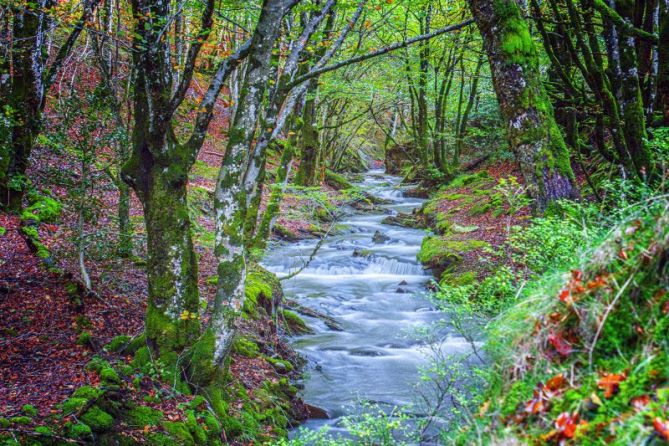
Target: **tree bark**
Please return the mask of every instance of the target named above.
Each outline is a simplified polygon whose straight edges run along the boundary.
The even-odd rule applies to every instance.
[[[496,93],[502,114],[507,126],[507,135],[530,195],[534,200],[535,209],[542,212],[552,200],[577,196],[567,147],[555,120],[551,103],[541,82],[541,74],[539,70],[539,57],[534,47],[528,26],[518,5],[514,0],[470,0],[470,6],[482,36],[488,57]]]
[[[658,54],[657,91],[658,108],[661,118],[661,123],[665,126],[669,126],[669,0],[659,0],[660,4],[659,31],[659,40],[657,48]]]
[[[238,107],[229,134],[229,139],[219,175],[215,195],[216,223],[216,238],[215,251],[218,261],[218,282],[212,318],[209,330],[213,336],[212,362],[219,367],[227,356],[232,345],[236,331],[236,321],[244,302],[246,269],[244,230],[247,206],[247,193],[244,184],[245,171],[248,163],[248,157],[258,121],[260,104],[265,93],[271,68],[270,63],[272,52],[280,30],[281,19],[291,4],[286,0],[266,0],[263,5],[260,17],[251,42],[251,48]]]

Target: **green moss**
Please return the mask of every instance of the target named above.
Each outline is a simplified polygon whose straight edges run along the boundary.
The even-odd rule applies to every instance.
[[[270,356],[266,356],[265,359],[271,364],[272,364],[275,369],[280,372],[289,372],[293,370],[293,365],[288,361],[282,359],[269,357]]]
[[[25,208],[21,215],[21,220],[26,222],[30,221],[35,223],[48,222],[53,222],[60,214],[62,210],[62,204],[48,196],[39,195],[31,198],[32,203],[29,207]]]
[[[81,409],[88,403],[89,399],[85,398],[72,397],[65,400],[62,404],[62,409],[63,415],[69,415],[77,412]]]
[[[145,346],[138,349],[133,359],[132,364],[133,366],[141,369],[144,366],[150,363],[152,359],[150,349],[146,346]]]
[[[100,377],[103,383],[110,384],[120,384],[121,380],[117,372],[113,368],[109,367],[103,368],[100,372]]]
[[[90,427],[83,423],[79,422],[69,426],[68,430],[68,434],[71,438],[80,439],[86,438],[92,436],[92,431]]]
[[[204,422],[207,427],[210,437],[219,437],[222,429],[221,425],[218,420],[214,415],[209,412],[204,412]]]
[[[81,414],[80,420],[89,426],[93,431],[98,432],[102,432],[108,430],[113,426],[114,420],[112,416],[98,407],[94,405],[89,409],[82,415]]]
[[[213,353],[215,349],[215,335],[212,329],[207,329],[195,343],[191,350],[191,354],[189,370],[190,379],[195,383],[208,383],[212,381],[219,370],[213,361]]]
[[[349,189],[353,188],[353,186],[345,177],[340,174],[338,174],[329,170],[326,170],[325,177],[325,182],[336,190]]]
[[[212,180],[216,180],[218,175],[218,171],[220,170],[218,166],[211,166],[205,162],[198,159],[194,164],[192,168],[192,174],[203,178]]]
[[[492,205],[493,204],[489,203],[479,202],[481,203],[477,203],[469,209],[469,215],[473,217],[478,217],[476,216],[482,215],[488,212],[492,209]]]
[[[27,416],[34,417],[38,415],[38,411],[33,405],[27,404],[22,407],[22,412]]]
[[[240,436],[244,432],[244,427],[240,420],[235,417],[231,416],[226,416],[221,418],[221,425],[222,429],[225,433],[227,438],[235,438]]]
[[[10,422],[7,418],[3,417],[0,417],[0,426],[1,428],[5,428],[9,427],[11,423]]]
[[[255,269],[248,272],[245,285],[245,300],[243,310],[246,315],[254,318],[258,316],[257,308],[258,304],[258,300],[261,296],[271,300],[273,292],[272,285],[270,281],[271,279],[267,277],[268,272]]]
[[[257,357],[260,353],[257,344],[251,340],[247,338],[242,336],[238,336],[235,340],[232,347],[232,351],[241,355],[251,358]]]
[[[417,257],[420,262],[430,266],[448,266],[461,260],[462,254],[478,249],[489,246],[488,242],[477,240],[453,240],[447,237],[439,236],[432,236],[424,238]]]
[[[440,285],[457,286],[463,286],[471,284],[476,280],[476,275],[473,271],[468,271],[463,273],[447,273],[443,274],[440,280]]]
[[[164,416],[161,411],[145,406],[138,405],[131,408],[127,413],[127,421],[133,426],[137,426],[139,427],[159,425]]]
[[[130,342],[132,338],[126,335],[120,335],[115,337],[106,345],[105,345],[104,349],[111,352],[119,352],[123,351]]]
[[[461,188],[466,186],[481,185],[489,181],[491,178],[487,172],[488,171],[481,171],[476,173],[470,174],[465,174],[455,177],[452,181],[448,183],[448,189],[456,189]]]
[[[91,345],[92,335],[89,331],[84,331],[78,336],[77,340],[77,344],[82,345]]]
[[[292,334],[298,335],[303,334],[312,333],[312,331],[301,318],[295,313],[289,310],[281,309],[279,313],[280,318],[284,321],[286,326]]]
[[[83,398],[89,400],[98,398],[102,395],[103,391],[95,387],[86,385],[87,386],[82,386],[77,389],[72,395],[73,398]]]
[[[18,416],[10,418],[10,422],[13,424],[20,425],[25,425],[29,424],[33,421],[30,417],[26,416]]]
[[[185,423],[179,422],[164,422],[162,425],[171,437],[178,441],[178,444],[185,446],[196,445],[195,441],[192,436]]]
[[[275,235],[285,240],[291,241],[298,240],[299,236],[294,232],[284,226],[280,224],[275,224],[272,230]]]
[[[2,226],[0,226],[0,236],[2,236],[6,234],[6,228]]]
[[[38,433],[45,436],[49,436],[53,435],[53,431],[49,427],[45,426],[38,426],[33,430]]]

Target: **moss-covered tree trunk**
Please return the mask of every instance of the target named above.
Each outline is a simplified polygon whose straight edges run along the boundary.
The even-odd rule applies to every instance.
[[[650,173],[651,167],[650,153],[644,142],[647,135],[645,126],[646,122],[643,100],[640,85],[639,66],[638,62],[636,40],[622,27],[618,27],[620,63],[621,80],[620,85],[620,100],[624,124],[623,128],[632,164],[636,173],[643,179]],[[616,0],[616,9],[628,26],[633,26],[635,11],[635,2],[631,0]]]
[[[266,0],[263,5],[259,20],[251,42],[251,48],[238,107],[229,134],[229,138],[218,179],[215,195],[216,223],[216,238],[215,251],[218,261],[218,284],[209,332],[205,337],[211,340],[213,364],[220,365],[228,354],[232,344],[236,330],[236,322],[244,302],[246,269],[244,226],[246,221],[247,201],[247,189],[244,185],[245,172],[247,168],[248,158],[259,117],[259,107],[267,87],[271,68],[270,61],[273,49],[279,34],[281,19],[290,5],[290,0]]]
[[[658,110],[661,116],[661,123],[665,126],[669,126],[669,0],[659,0],[660,4],[659,29],[659,39],[657,48],[658,54],[657,92],[658,106]]]
[[[283,144],[283,150],[279,166],[277,170],[275,182],[272,186],[270,197],[267,207],[262,217],[253,242],[253,248],[264,249],[271,234],[272,226],[278,214],[289,174],[294,152],[292,141],[288,141]]]
[[[488,57],[494,85],[501,111],[506,124],[508,138],[536,209],[542,212],[550,201],[577,195],[568,149],[555,120],[552,107],[541,80],[539,61],[529,30],[519,6],[514,0],[470,0],[470,7],[484,41],[484,47]]]
[[[57,73],[68,56],[98,0],[87,0],[83,2],[83,12],[64,42],[60,47],[55,49],[55,57],[50,58],[47,42],[49,32],[53,24],[51,8],[57,3],[52,0],[40,0],[33,2],[20,2],[6,8],[11,11],[12,26],[10,47],[12,55],[12,64],[11,71],[7,59],[0,63],[0,84],[3,90],[0,94],[0,115],[3,120],[4,142],[0,147],[0,206],[12,212],[20,211],[24,194],[29,183],[26,176],[30,155],[42,126],[42,114],[45,102],[45,96]]]
[[[46,40],[47,18],[45,10],[49,3],[43,0],[32,6],[26,4],[14,10],[12,45],[13,70],[8,84],[9,90],[3,97],[7,101],[3,111],[9,121],[9,142],[0,154],[2,170],[0,174],[0,202],[9,212],[16,212],[20,210],[23,196],[27,185],[26,171],[35,140],[41,128],[41,112],[43,105],[44,96],[43,78],[45,61],[42,52]],[[10,76],[9,72],[5,75]]]
[[[300,144],[302,154],[298,171],[295,180],[296,184],[304,186],[313,186],[317,184],[319,179],[320,149],[319,136],[316,121],[316,96],[318,84],[317,78],[309,80],[309,86],[307,92],[307,99],[303,108]]]

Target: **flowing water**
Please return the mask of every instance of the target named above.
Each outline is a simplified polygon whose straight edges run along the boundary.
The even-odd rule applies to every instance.
[[[294,277],[283,282],[285,296],[335,319],[341,327],[341,331],[331,329],[320,319],[304,317],[315,333],[292,338],[293,345],[308,361],[302,396],[307,403],[327,410],[331,420],[310,420],[305,425],[310,428],[316,428],[326,423],[336,426],[337,419],[358,406],[362,400],[393,406],[405,405],[412,402],[413,386],[419,379],[419,366],[427,363],[426,346],[415,335],[416,331],[444,318],[444,314],[436,311],[424,296],[426,283],[432,278],[415,259],[426,231],[385,225],[380,222],[387,216],[398,212],[410,212],[423,203],[420,199],[404,197],[397,178],[373,169],[358,186],[373,195],[390,201],[381,207],[381,212],[363,213],[351,210],[341,221],[347,229],[327,238],[308,267]],[[318,242],[314,239],[274,247],[262,263],[280,277],[302,267]],[[464,339],[452,335],[443,345],[452,353],[466,350],[468,346]],[[376,243],[372,240],[376,230],[386,236],[386,240]]]

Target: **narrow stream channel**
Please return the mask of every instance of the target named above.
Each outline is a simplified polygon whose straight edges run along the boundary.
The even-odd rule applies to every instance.
[[[342,331],[331,330],[319,319],[305,318],[315,333],[292,338],[293,345],[308,361],[304,383],[303,397],[307,403],[326,410],[332,419],[308,421],[305,426],[314,429],[326,424],[335,426],[339,418],[353,410],[364,400],[392,407],[412,403],[413,385],[419,381],[418,367],[429,360],[424,343],[411,333],[446,317],[443,313],[436,311],[425,297],[425,286],[431,277],[415,259],[426,231],[385,225],[380,222],[387,216],[398,212],[410,212],[421,205],[423,200],[405,197],[399,185],[400,179],[372,169],[359,186],[370,194],[391,201],[378,212],[366,213],[353,211],[340,222],[348,228],[342,233],[328,237],[309,266],[297,276],[283,282],[286,297],[330,316],[340,324]],[[281,277],[301,267],[315,247],[317,239],[275,246],[262,263]],[[468,344],[455,335],[444,346],[453,353],[466,350]],[[385,236],[383,241],[372,241],[376,231]]]

